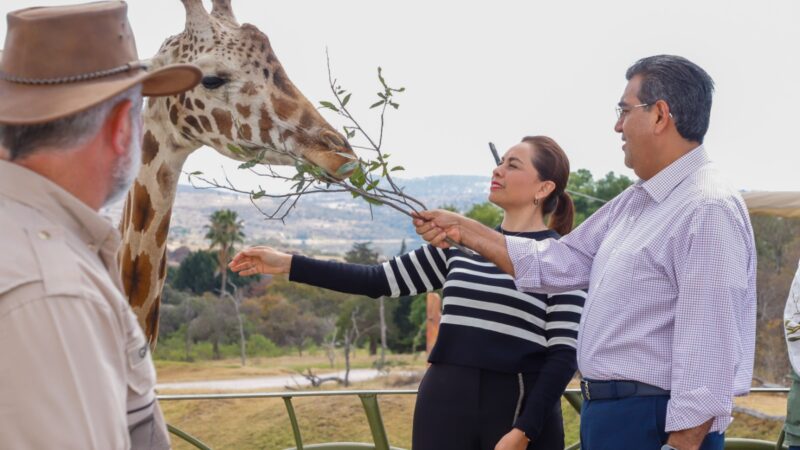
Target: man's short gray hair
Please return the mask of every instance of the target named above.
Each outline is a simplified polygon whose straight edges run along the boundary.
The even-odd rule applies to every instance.
[[[114,107],[124,100],[130,100],[133,105],[131,109],[131,118],[135,119],[141,111],[142,106],[141,85],[137,84],[127,90],[84,111],[46,123],[31,125],[0,125],[0,146],[4,147],[9,153],[10,160],[22,159],[43,148],[69,149],[81,145],[96,135]]]

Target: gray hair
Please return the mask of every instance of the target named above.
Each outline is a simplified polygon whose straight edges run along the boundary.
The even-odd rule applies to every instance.
[[[71,149],[87,142],[96,135],[114,107],[124,100],[130,100],[133,105],[131,109],[131,119],[136,118],[141,112],[142,106],[141,85],[138,84],[88,109],[56,120],[44,123],[31,125],[6,125],[0,124],[0,145],[9,151],[9,160],[22,159],[46,147],[64,149]]]
[[[643,77],[638,97],[641,102],[651,105],[659,100],[663,100],[668,104],[679,134],[686,140],[702,143],[709,126],[714,83],[711,77],[701,68],[683,57],[670,55],[659,55],[640,59],[627,70],[626,79],[629,80],[638,75]]]

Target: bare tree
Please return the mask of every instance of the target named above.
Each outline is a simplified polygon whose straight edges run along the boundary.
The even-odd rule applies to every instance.
[[[387,330],[385,316],[385,308],[384,297],[382,296],[378,299],[379,303],[380,333],[381,343],[380,357],[377,364],[377,368],[379,371],[384,369],[385,364],[385,356],[387,345],[387,341],[386,332]]]
[[[338,334],[338,329],[335,325],[335,317],[326,317],[323,322],[326,328],[330,330],[327,336],[324,340],[323,343],[326,353],[326,357],[328,358],[331,368],[335,367],[336,350]]]
[[[241,358],[241,363],[243,367],[246,366],[246,343],[244,331],[244,324],[242,315],[240,312],[240,307],[243,300],[243,295],[237,286],[233,282],[227,281],[232,290],[233,294],[223,291],[221,295],[225,298],[229,299],[234,306],[236,317],[238,321]]]
[[[351,326],[344,331],[344,346],[345,368],[345,372],[344,383],[345,387],[349,387],[349,375],[351,367],[350,358],[351,349],[356,346],[361,334],[356,319],[359,308],[355,307],[351,312],[350,318]]]

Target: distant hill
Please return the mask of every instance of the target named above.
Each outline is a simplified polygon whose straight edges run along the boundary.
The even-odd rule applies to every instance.
[[[369,206],[362,200],[353,199],[348,193],[317,194],[304,196],[285,221],[267,220],[251,203],[247,196],[214,189],[197,189],[187,185],[179,185],[169,236],[169,247],[173,249],[184,245],[193,249],[207,247],[204,227],[213,211],[225,208],[235,210],[243,220],[248,244],[263,243],[289,248],[308,253],[344,253],[354,242],[371,241],[385,256],[397,254],[404,238],[409,249],[421,244],[408,218],[395,210],[385,207],[373,207],[371,218]],[[453,176],[449,175],[401,180],[396,181],[412,196],[420,200],[430,208],[453,205],[463,211],[476,203],[485,202],[488,194],[489,178],[480,176]],[[262,209],[270,211],[278,204],[271,200],[263,199],[257,202]],[[115,221],[121,216],[121,203],[106,211]]]

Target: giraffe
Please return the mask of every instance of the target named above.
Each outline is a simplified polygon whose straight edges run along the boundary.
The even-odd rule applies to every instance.
[[[328,124],[315,108],[292,83],[272,50],[268,37],[252,24],[239,25],[232,11],[230,0],[213,0],[210,15],[199,0],[181,0],[187,13],[184,32],[167,39],[150,63],[153,69],[171,63],[193,63],[203,70],[202,83],[187,93],[169,97],[150,98],[143,112],[142,166],[127,196],[120,224],[122,244],[118,254],[125,293],[152,347],[157,339],[160,301],[166,274],[166,243],[179,175],[186,158],[204,144],[232,159],[246,161],[269,149],[263,162],[273,164],[294,164],[294,159],[286,155],[286,151],[302,157],[336,177],[349,175],[338,171],[355,156],[348,142]]]

